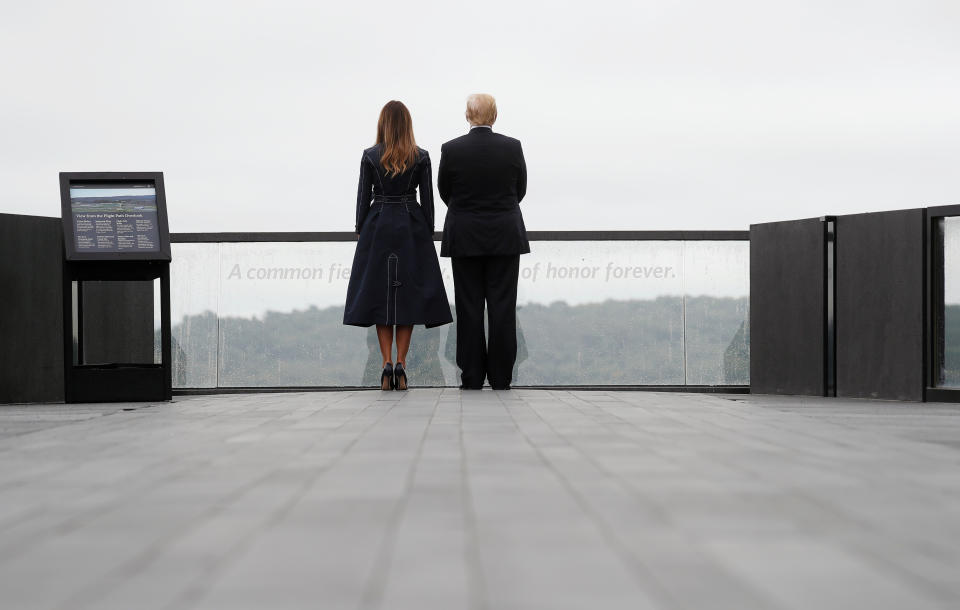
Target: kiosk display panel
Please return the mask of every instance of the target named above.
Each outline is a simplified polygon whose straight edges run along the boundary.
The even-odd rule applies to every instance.
[[[131,184],[115,184],[75,183],[70,185],[71,214],[75,251],[80,252],[159,252],[159,233],[157,219],[156,190],[152,183]]]
[[[169,240],[161,175],[142,174],[93,178],[83,174],[62,175],[61,181],[62,214],[67,260],[170,260]]]

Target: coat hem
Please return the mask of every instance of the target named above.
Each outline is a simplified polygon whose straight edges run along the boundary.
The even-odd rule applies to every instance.
[[[523,248],[518,251],[512,250],[508,252],[491,252],[487,251],[483,252],[474,252],[462,253],[441,251],[439,256],[444,258],[463,257],[492,256],[507,256],[529,254],[531,251],[529,247]]]
[[[423,326],[428,329],[450,324],[454,321],[452,319],[447,321],[431,322],[396,322],[390,325],[402,325]],[[368,328],[377,324],[382,324],[382,322],[348,322],[344,321],[342,325]]]

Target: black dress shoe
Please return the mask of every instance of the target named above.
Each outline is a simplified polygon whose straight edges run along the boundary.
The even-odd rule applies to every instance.
[[[388,362],[385,365],[381,377],[381,390],[386,391],[392,390],[394,386],[394,370],[392,364]]]
[[[498,391],[504,391],[511,390],[511,386],[509,385],[505,385],[507,386],[493,386],[492,389]]]
[[[482,390],[482,386],[470,386],[463,384],[462,383],[459,387],[460,390]]]
[[[403,391],[407,390],[407,379],[403,365],[398,362],[394,368],[394,389]]]

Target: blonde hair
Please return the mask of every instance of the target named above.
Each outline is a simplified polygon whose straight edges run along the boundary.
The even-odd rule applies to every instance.
[[[471,125],[493,125],[497,117],[497,111],[496,100],[492,95],[486,94],[471,94],[467,99],[466,118]]]

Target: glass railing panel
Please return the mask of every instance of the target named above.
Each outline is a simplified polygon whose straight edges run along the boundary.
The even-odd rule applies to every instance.
[[[381,360],[374,327],[362,328],[343,325],[343,308],[356,242],[304,242],[300,243],[226,243],[222,245],[220,289],[220,343],[219,386],[225,387],[316,386],[371,386],[378,382]],[[408,360],[409,375],[420,385],[451,385],[455,383],[451,354],[446,353],[447,327],[427,330],[419,326],[415,331]]]
[[[944,387],[960,388],[960,217],[945,217],[942,222],[944,286],[943,284],[944,304],[942,325],[943,341],[942,363],[939,375],[940,385]]]
[[[570,385],[683,384],[682,270],[682,243],[674,241],[540,241],[531,244],[531,254],[522,256],[518,295],[518,355],[514,382],[518,385]]]
[[[172,247],[171,280],[171,352],[173,388],[217,388],[218,335],[220,243],[173,243]]]
[[[744,241],[685,241],[683,258],[686,385],[744,385],[749,383],[749,243]]]
[[[612,241],[535,241],[530,254],[521,257],[518,296],[518,355],[513,382],[518,385],[658,385],[747,383],[745,359],[749,348],[747,321],[748,245],[742,242]],[[342,326],[343,306],[356,242],[246,242],[213,244],[174,244],[172,288],[174,387],[374,386],[379,376],[380,356],[374,329]],[[433,329],[416,328],[407,364],[411,380],[417,386],[455,386],[460,382],[456,364],[456,323]],[[454,293],[449,259],[439,259],[453,312]]]

